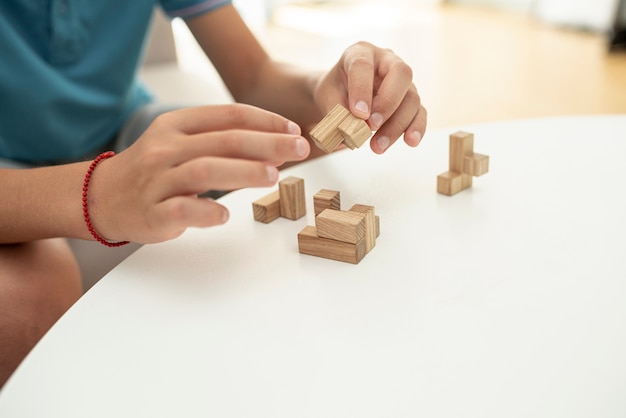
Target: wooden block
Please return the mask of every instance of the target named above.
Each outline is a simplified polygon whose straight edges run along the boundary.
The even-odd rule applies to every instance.
[[[455,172],[449,171],[439,175],[437,178],[437,190],[439,193],[451,196],[455,194],[464,189],[463,184],[463,174]]]
[[[324,209],[331,209],[340,210],[340,192],[338,191],[322,189],[314,195],[314,210],[315,216],[319,215]]]
[[[366,229],[365,233],[366,247],[366,253],[370,251],[375,245],[376,238],[377,234],[376,221],[375,208],[372,206],[359,204],[355,204],[347,211],[351,213],[356,213],[365,215],[365,225]]]
[[[376,232],[376,237],[378,238],[380,235],[380,220],[379,216],[376,216],[375,218],[375,222],[376,228],[375,226]]]
[[[450,143],[449,156],[449,170],[459,173],[463,172],[465,156],[473,154],[473,145],[474,137],[472,133],[462,131],[458,131],[450,135],[449,139]]]
[[[254,220],[265,223],[269,223],[274,220],[280,216],[280,195],[278,190],[264,197],[259,199],[252,204],[253,208]]]
[[[469,188],[472,184],[472,176],[464,173],[465,156],[473,154],[474,140],[474,134],[462,131],[459,131],[450,135],[449,168],[450,171],[462,174],[462,189]]]
[[[365,238],[354,244],[338,241],[317,236],[316,227],[310,226],[306,226],[298,235],[298,245],[300,253],[349,263],[358,264],[365,255]]]
[[[338,129],[338,127],[351,113],[339,103],[310,131],[310,135],[316,145],[321,149],[327,153],[334,151],[337,146],[345,139]]]
[[[306,208],[304,184],[304,179],[291,176],[284,179],[279,182],[280,208],[280,213],[282,217],[293,220],[299,219],[306,214]]]
[[[365,238],[366,224],[365,216],[363,214],[341,211],[330,209],[324,209],[315,219],[317,235],[321,237],[354,244]]]
[[[352,149],[358,148],[364,144],[368,140],[372,133],[372,132],[368,125],[364,120],[360,119],[350,113],[339,125],[338,129],[343,136],[343,143],[347,146]]]
[[[475,154],[469,155],[464,157],[464,165],[463,170],[464,174],[470,175],[478,177],[488,172],[489,166],[489,157],[486,155],[474,153]]]

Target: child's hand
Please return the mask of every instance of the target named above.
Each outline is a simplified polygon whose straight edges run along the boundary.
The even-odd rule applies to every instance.
[[[426,125],[426,110],[421,104],[416,88],[412,81],[412,69],[390,50],[379,48],[365,42],[359,42],[346,50],[336,65],[326,75],[321,78],[313,93],[317,104],[325,113],[338,103],[343,104],[356,116],[367,121],[371,129],[377,131],[369,144],[375,153],[382,153],[402,135],[409,146],[417,146],[425,133]]]
[[[304,160],[310,152],[308,141],[300,136],[300,127],[278,115],[247,105],[234,104],[192,108],[174,111],[158,117],[133,146],[113,158],[102,161],[94,173],[89,191],[89,204],[95,229],[105,238],[113,240],[125,240],[142,243],[153,243],[175,238],[191,226],[204,227],[222,224],[228,220],[228,210],[214,200],[198,198],[197,195],[208,190],[231,190],[248,187],[266,187],[274,185],[278,179],[277,166],[284,162]]]

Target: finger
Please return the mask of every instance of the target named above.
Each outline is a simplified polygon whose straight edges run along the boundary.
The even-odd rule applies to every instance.
[[[378,71],[382,79],[381,83],[376,92],[372,102],[372,113],[368,121],[372,130],[378,130],[397,109],[403,101],[409,90],[415,89],[412,80],[413,75],[410,67],[405,63],[394,55],[387,57],[379,63]]]
[[[177,110],[161,115],[155,122],[175,127],[180,131],[189,135],[198,133],[231,129],[244,129],[267,132],[285,133],[295,135],[301,135],[301,129],[297,124],[279,115],[253,106],[242,104],[219,105],[192,107]]]
[[[228,130],[194,135],[178,140],[179,147],[172,161],[173,165],[177,165],[198,157],[207,156],[252,160],[270,162],[299,161],[304,159],[310,154],[310,144],[304,137],[287,134],[280,134],[243,130]]]
[[[158,242],[175,238],[183,233],[189,227],[209,227],[224,224],[229,219],[229,212],[224,206],[211,199],[198,198],[194,196],[177,196],[159,203],[149,215],[149,223],[155,225],[157,230],[161,231],[159,237],[148,237],[145,243],[154,242]]]
[[[416,92],[413,88],[405,97],[398,109],[391,116],[378,130],[374,135],[370,141],[370,146],[373,151],[380,154],[394,144],[399,137],[409,131],[410,135],[404,137],[409,139],[408,145],[417,145],[421,137],[415,141],[413,137],[417,134],[422,135],[424,132],[417,131],[414,122],[420,110],[419,100]]]
[[[158,181],[159,186],[155,198],[158,202],[175,196],[200,194],[208,190],[232,190],[249,187],[268,187],[274,185],[278,178],[278,169],[271,164],[255,161],[214,157],[204,157],[191,160],[165,172]]]
[[[422,106],[420,106],[420,110],[411,124],[407,129],[404,134],[404,140],[407,145],[415,147],[420,143],[425,134],[426,129],[427,125],[427,110]]]
[[[370,113],[374,88],[374,78],[376,69],[374,51],[373,47],[369,44],[361,42],[347,49],[344,55],[344,71],[347,77],[348,102],[350,111],[356,116],[366,120],[370,117]]]

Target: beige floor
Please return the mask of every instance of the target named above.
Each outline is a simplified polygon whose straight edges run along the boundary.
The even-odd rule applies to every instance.
[[[578,114],[626,113],[626,53],[611,55],[607,53],[605,36],[552,27],[527,16],[488,9],[479,9],[460,6],[438,6],[434,7],[398,6],[391,10],[380,1],[358,6],[325,7],[326,13],[307,13],[304,7],[278,11],[275,26],[269,29],[266,41],[269,49],[285,58],[292,54],[311,64],[334,62],[340,50],[353,40],[364,39],[393,49],[414,68],[414,79],[429,111],[430,127],[438,127],[506,119]],[[322,25],[325,16],[332,24]],[[303,47],[293,44],[302,41]]]
[[[626,52],[610,55],[607,51],[606,36],[550,26],[525,15],[488,9],[463,6],[410,6],[406,1],[390,7],[386,1],[363,1],[336,5],[318,2],[314,5],[285,6],[278,8],[270,26],[254,28],[267,49],[277,58],[313,68],[326,69],[333,65],[345,47],[358,40],[365,40],[393,49],[412,66],[416,83],[429,113],[429,126],[433,128],[507,119],[550,116],[613,113],[626,113]],[[186,39],[181,43],[179,38],[180,60],[184,70],[212,81],[209,65]],[[188,99],[197,99],[206,92],[191,87]],[[181,92],[164,92],[163,83],[158,82],[163,96],[181,98]]]

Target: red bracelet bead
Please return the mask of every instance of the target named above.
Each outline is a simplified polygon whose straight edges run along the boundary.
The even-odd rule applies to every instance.
[[[108,247],[119,247],[130,243],[128,241],[124,241],[112,242],[108,241],[99,235],[95,230],[93,226],[89,215],[87,197],[88,189],[92,174],[98,164],[103,160],[114,156],[116,154],[112,151],[108,151],[101,154],[93,160],[85,176],[83,185],[82,200],[83,214],[86,225],[92,236],[100,243]]]

